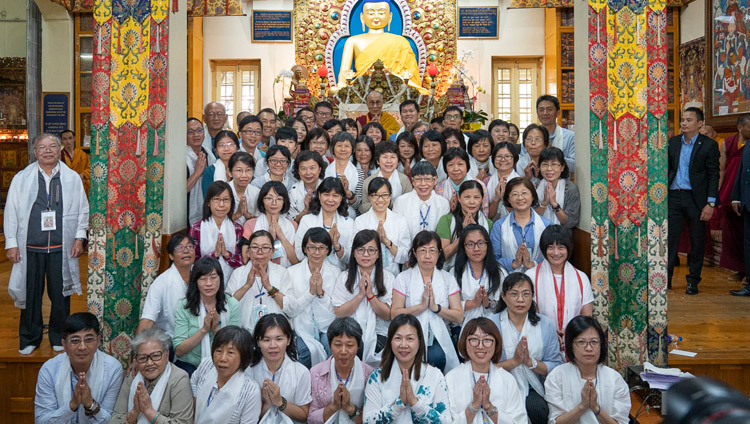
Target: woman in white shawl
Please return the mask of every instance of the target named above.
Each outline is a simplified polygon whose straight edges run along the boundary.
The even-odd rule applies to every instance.
[[[326,333],[329,325],[336,318],[331,301],[339,269],[326,261],[326,257],[332,250],[332,241],[329,234],[323,228],[315,227],[307,231],[302,240],[302,248],[306,257],[299,264],[292,266],[289,270],[289,274],[292,280],[292,296],[287,297],[288,303],[285,309],[286,314],[292,319],[293,326],[298,337],[302,339],[307,349],[307,353],[300,351],[300,362],[309,368],[325,360],[331,354]]]
[[[272,235],[274,251],[272,257],[272,262],[286,267],[299,262],[296,255],[294,245],[297,224],[283,216],[288,212],[290,205],[288,191],[282,183],[275,181],[269,181],[262,186],[258,195],[257,208],[259,216],[246,222],[243,228],[243,237],[248,238],[257,231],[262,230],[268,231]]]
[[[577,186],[569,180],[570,176],[570,171],[562,151],[556,147],[547,147],[541,153],[539,159],[539,165],[542,178],[537,188],[537,194],[540,200],[540,204],[536,209],[537,213],[543,216],[555,224],[560,224],[567,228],[575,228],[579,221],[581,204],[579,192]]]
[[[513,145],[507,142],[501,142],[496,144],[492,151],[492,161],[496,171],[489,179],[487,186],[490,204],[489,207],[489,217],[494,221],[498,220],[508,214],[510,210],[503,204],[504,193],[507,182],[512,179],[520,176],[515,170],[515,166],[519,159],[519,155]]]
[[[218,156],[216,162],[204,169],[202,177],[202,187],[205,199],[207,195],[208,188],[212,182],[221,181],[227,182],[231,180],[231,175],[229,171],[228,163],[233,154],[239,151],[240,145],[239,140],[234,132],[226,130],[222,130],[215,135],[213,142],[213,147]]]
[[[251,379],[246,370],[250,363],[256,346],[250,333],[245,329],[235,326],[229,326],[218,331],[211,347],[211,357],[204,358],[191,380],[192,389],[196,404],[195,413],[195,424],[257,424],[261,411],[261,391],[256,383]]]
[[[405,263],[408,257],[410,243],[409,236],[409,229],[403,217],[388,208],[391,204],[392,188],[389,181],[382,177],[376,177],[369,182],[368,189],[369,196],[372,207],[368,212],[356,218],[355,223],[355,231],[358,232],[364,229],[377,230],[381,243],[381,252],[384,269],[396,275],[399,271],[400,265]]]
[[[502,282],[507,275],[506,271],[498,265],[492,253],[492,247],[488,232],[484,227],[475,224],[471,224],[462,230],[458,243],[459,247],[453,272],[461,291],[461,295],[464,314],[463,326],[473,318],[484,317],[489,317],[493,315],[500,297]]]
[[[350,206],[349,211],[351,216],[355,216],[356,210],[358,209],[361,199],[357,194],[362,192],[362,185],[365,178],[364,173],[355,166],[351,159],[355,149],[355,140],[353,136],[346,132],[340,132],[332,138],[330,150],[333,154],[334,158],[333,162],[326,168],[325,177],[334,177],[340,179],[346,192],[346,198]]]
[[[370,181],[375,178],[382,177],[388,180],[393,191],[391,197],[393,203],[400,196],[413,190],[412,184],[407,176],[397,170],[399,159],[397,151],[397,146],[393,143],[388,142],[386,143],[381,143],[376,146],[376,162],[379,168],[373,175],[365,179],[363,186],[362,201],[358,211],[365,214],[371,207],[368,188]]]
[[[458,197],[460,193],[460,186],[467,181],[476,181],[481,187],[482,197],[480,205],[481,211],[485,216],[489,214],[489,200],[488,191],[485,183],[469,175],[470,160],[468,155],[462,148],[451,148],[446,152],[441,161],[447,174],[447,178],[443,181],[438,183],[435,188],[435,192],[443,197],[450,202],[452,209],[457,204]]]
[[[223,181],[217,181],[209,184],[204,201],[202,220],[190,226],[189,234],[195,242],[196,258],[210,257],[219,260],[225,279],[228,280],[235,268],[242,265],[240,251],[236,246],[242,235],[242,227],[231,219],[231,213],[235,206],[234,196],[230,185]]]
[[[292,185],[289,191],[290,203],[290,208],[287,214],[288,219],[293,220],[299,224],[304,216],[309,213],[309,206],[316,191],[324,176],[328,163],[319,153],[312,151],[303,151],[298,154],[293,166],[293,177],[299,181]]]
[[[468,360],[446,375],[453,422],[459,424],[527,424],[528,419],[521,395],[514,377],[501,367],[497,365],[502,355],[502,339],[497,327],[489,318],[479,317],[467,321],[458,343],[459,353]]]
[[[391,304],[394,276],[389,272],[383,269],[379,246],[380,240],[377,232],[370,230],[361,230],[355,237],[351,247],[352,253],[348,269],[339,274],[332,296],[332,303],[337,317],[353,317],[363,329],[363,343],[359,348],[362,352],[362,357],[364,361],[374,367],[380,363],[382,351],[385,345],[389,323],[391,318]]]
[[[294,333],[286,317],[280,314],[269,314],[261,318],[257,323],[253,332],[253,336],[262,356],[256,359],[247,372],[261,389],[262,401],[261,419],[260,423],[267,424],[301,424],[306,422],[311,401],[311,383],[309,370],[303,365],[296,361],[297,355],[294,338]]]
[[[408,129],[406,129],[396,137],[396,141],[398,160],[398,171],[410,178],[411,174],[411,170],[415,164],[421,160],[418,150],[419,150],[419,142],[414,134]],[[420,136],[426,130],[421,127],[420,126]],[[416,124],[425,124],[424,122],[420,121]]]
[[[259,188],[263,187],[267,183],[273,181],[283,184],[287,189],[291,188],[293,182],[288,171],[290,165],[292,161],[291,153],[287,147],[279,144],[274,144],[268,148],[264,162],[267,170],[262,173],[257,174],[252,184]]]
[[[546,400],[549,405],[549,424],[589,424],[610,423],[625,424],[629,423],[629,413],[632,406],[628,386],[618,371],[604,365],[607,355],[607,339],[601,327],[594,318],[586,316],[577,316],[570,321],[565,331],[565,344],[570,362],[555,368],[548,376],[545,382]]]
[[[560,348],[553,323],[546,317],[537,314],[533,296],[533,287],[526,274],[514,273],[508,276],[503,283],[503,290],[497,313],[490,318],[500,328],[503,350],[499,365],[515,377],[531,424],[547,424],[548,407],[544,399],[544,377],[553,369],[562,363]]]
[[[240,325],[251,331],[260,317],[270,313],[286,313],[287,296],[292,294],[292,281],[287,269],[270,261],[273,254],[272,236],[266,230],[258,230],[247,239],[243,239],[240,244],[245,265],[239,268],[227,285],[227,292],[233,296],[239,303],[239,309],[241,313]]]
[[[497,174],[492,159],[491,154],[493,150],[494,144],[490,135],[486,130],[477,130],[470,134],[467,146],[467,152],[470,156],[470,175],[486,184],[491,176]]]
[[[418,319],[412,314],[399,314],[391,322],[381,364],[368,378],[365,393],[365,402],[363,414],[363,422],[369,424],[445,423],[453,423],[449,403],[446,381],[440,370],[426,363],[427,349],[425,343],[424,332]]]
[[[463,309],[461,303],[460,290],[454,277],[442,269],[444,257],[439,238],[435,232],[423,231],[415,236],[409,258],[409,269],[398,275],[394,282],[392,307],[391,312],[392,317],[401,314],[414,314],[420,322],[427,348],[427,362],[443,371],[449,371],[458,365],[458,359],[448,327],[448,322],[459,324],[463,321]]]
[[[331,237],[333,245],[333,252],[327,257],[327,261],[341,270],[346,269],[346,265],[349,260],[349,249],[354,233],[354,219],[349,217],[349,209],[345,197],[345,190],[340,179],[332,177],[327,177],[319,185],[309,204],[309,213],[301,219],[295,240],[295,249],[297,258],[300,259],[304,257],[301,246],[303,237],[310,228],[321,227],[328,231]]]
[[[250,153],[242,152],[237,152],[230,158],[228,166],[232,177],[230,184],[234,196],[235,204],[235,208],[231,218],[241,226],[248,220],[257,215],[257,201],[259,192],[259,188],[250,184],[253,178],[255,166],[255,161]]]
[[[211,341],[219,329],[228,325],[238,325],[240,321],[240,313],[237,301],[225,292],[225,285],[221,267],[216,259],[210,258],[200,258],[193,266],[185,299],[180,301],[175,311],[175,325],[174,346],[176,359],[175,364],[186,371],[191,375],[202,359],[210,356]]]

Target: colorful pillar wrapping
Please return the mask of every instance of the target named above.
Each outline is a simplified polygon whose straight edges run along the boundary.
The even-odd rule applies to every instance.
[[[666,233],[667,124],[666,1],[640,0],[589,0],[589,50],[592,204],[592,283],[595,294],[595,317],[607,327],[611,359],[619,369],[648,360],[657,364],[666,364]]]
[[[149,286],[158,273],[163,206],[164,149],[167,84],[168,0],[96,0],[94,6],[95,29],[94,36],[91,165],[88,309],[100,318],[105,349],[124,363],[129,353],[131,336],[139,319],[141,304]]]

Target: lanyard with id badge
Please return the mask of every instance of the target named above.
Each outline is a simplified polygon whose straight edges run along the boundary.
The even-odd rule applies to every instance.
[[[47,193],[47,205],[46,210],[41,212],[41,231],[56,231],[56,210],[51,210],[51,198],[49,193]],[[60,186],[56,184],[56,205],[59,204],[60,194]]]
[[[253,297],[258,300],[258,304],[253,305],[252,310],[252,315],[251,319],[252,323],[252,328],[255,328],[256,323],[264,316],[268,313],[268,309],[267,305],[263,304],[263,297],[267,294],[261,282],[260,281],[260,277],[255,276],[255,286],[259,292]]]

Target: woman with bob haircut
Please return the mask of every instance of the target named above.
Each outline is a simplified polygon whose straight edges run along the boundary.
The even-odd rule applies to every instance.
[[[365,400],[363,422],[367,424],[392,423],[399,424],[416,423],[452,423],[446,381],[440,370],[426,363],[427,349],[425,343],[424,332],[418,319],[411,314],[401,314],[394,317],[389,327],[387,340],[380,367],[373,372],[368,379],[365,391]]]
[[[467,147],[467,152],[470,157],[470,162],[469,175],[481,181],[486,184],[490,176],[496,174],[491,154],[494,147],[494,143],[489,133],[484,130],[477,130],[470,135]]]
[[[399,162],[396,144],[389,142],[379,144],[376,148],[376,162],[379,168],[378,171],[366,179],[363,184],[362,201],[359,207],[359,212],[363,214],[367,212],[371,207],[368,188],[370,183],[374,178],[381,177],[387,179],[391,185],[392,191],[392,200],[394,201],[403,194],[410,192],[413,188],[409,178],[398,170],[398,164]]]
[[[579,191],[576,185],[570,181],[570,171],[562,150],[556,147],[547,147],[540,153],[539,160],[540,173],[542,178],[537,188],[537,194],[541,202],[535,211],[555,224],[560,224],[567,228],[574,228],[578,224],[581,205]]]
[[[231,218],[241,226],[249,219],[257,215],[257,201],[259,188],[251,184],[254,175],[255,165],[255,160],[249,153],[243,152],[237,152],[230,158],[228,166],[233,179],[229,182],[235,201],[235,208]]]
[[[333,161],[333,157],[329,156],[328,152],[330,144],[330,137],[327,131],[319,127],[315,127],[310,130],[305,137],[302,143],[302,150],[316,151],[317,152],[330,163]]]
[[[394,278],[393,274],[383,269],[382,259],[380,249],[380,238],[375,230],[362,230],[356,234],[353,241],[348,269],[340,273],[336,280],[336,284],[332,296],[332,303],[337,317],[353,317],[363,329],[363,342],[359,347],[363,360],[374,367],[380,363],[382,351],[385,345],[391,314],[392,291]]]
[[[556,326],[562,344],[565,329],[570,320],[579,315],[593,316],[593,296],[590,281],[586,274],[573,266],[569,261],[572,256],[573,248],[572,234],[570,230],[560,225],[550,225],[542,233],[540,240],[540,247],[544,260],[535,267],[526,271],[526,275],[531,279],[534,284],[535,298],[540,314],[547,316]]]
[[[358,170],[361,170],[365,177],[366,178],[372,175],[372,174],[377,168],[375,161],[375,145],[369,136],[362,134],[356,139],[355,148],[355,153],[352,162],[356,165]]]
[[[309,212],[300,221],[295,240],[295,255],[299,260],[304,257],[302,249],[302,239],[309,229],[315,227],[321,227],[327,231],[331,237],[333,250],[326,260],[339,269],[344,270],[349,259],[349,247],[354,234],[354,219],[349,217],[349,210],[344,187],[340,179],[332,177],[326,177],[318,186],[309,204]]]
[[[261,412],[261,390],[245,371],[256,356],[256,346],[250,333],[245,329],[233,325],[221,329],[216,335],[211,346],[211,357],[204,358],[191,380],[191,384],[196,403],[195,424],[248,424],[257,423]]]
[[[247,239],[251,234],[261,230],[268,231],[273,238],[273,244],[274,250],[273,261],[285,267],[298,263],[294,246],[297,223],[285,217],[290,207],[290,199],[285,185],[277,181],[268,181],[262,186],[258,195],[257,205],[258,217],[248,220],[243,227],[243,237]]]
[[[600,325],[594,318],[587,316],[577,316],[568,323],[565,332],[565,341],[566,351],[570,362],[555,368],[548,376],[545,382],[546,400],[549,405],[549,422],[556,424],[571,424],[575,423],[588,424],[610,423],[625,424],[629,423],[629,413],[632,406],[628,386],[618,371],[604,365],[607,355],[607,339]]]
[[[481,210],[485,216],[489,214],[489,199],[487,187],[483,182],[469,175],[470,166],[470,159],[465,150],[458,148],[452,148],[447,151],[443,157],[441,162],[447,174],[447,178],[443,181],[438,183],[435,189],[436,193],[450,201],[452,208],[457,203],[459,190],[461,184],[467,181],[476,181],[482,188]]]
[[[416,163],[420,161],[418,141],[414,134],[411,132],[406,130],[399,134],[396,139],[397,153],[399,161],[398,166],[398,171],[409,177],[411,174],[411,170]]]
[[[523,140],[520,158],[516,165],[516,172],[520,175],[531,180],[536,186],[539,181],[539,158],[541,151],[550,145],[549,133],[545,126],[535,124],[529,124],[523,132]]]
[[[441,159],[446,152],[447,148],[446,141],[440,132],[433,130],[427,130],[421,137],[419,144],[419,151],[423,161],[426,161],[435,167],[438,176],[437,181],[439,183],[443,182],[447,177],[442,160]]]
[[[195,242],[196,258],[210,257],[218,260],[222,268],[224,277],[228,280],[235,268],[242,265],[240,254],[237,244],[242,235],[242,226],[231,220],[231,213],[235,207],[234,196],[230,185],[223,181],[215,181],[209,185],[204,199],[202,220],[192,225],[189,231],[189,235]]]
[[[341,132],[332,138],[331,147],[331,151],[334,157],[333,162],[326,168],[325,177],[332,177],[340,179],[345,191],[345,197],[350,207],[350,215],[354,216],[361,200],[362,185],[365,178],[364,173],[355,166],[351,159],[355,151],[355,141],[351,134],[345,132]]]
[[[317,152],[311,151],[303,151],[298,154],[293,166],[293,177],[298,181],[289,189],[290,204],[290,208],[286,216],[289,220],[294,220],[298,225],[301,220],[309,211],[309,205],[319,184],[322,182],[328,162],[323,159]]]
[[[474,180],[465,180],[460,186],[457,191],[457,201],[452,210],[452,212],[441,217],[438,223],[436,231],[440,237],[446,259],[445,269],[449,271],[453,268],[457,251],[461,248],[459,241],[460,235],[464,227],[474,224],[482,226],[487,232],[491,231],[493,223],[482,211],[482,200],[486,189],[481,182]]]
[[[283,423],[290,424],[301,424],[306,422],[311,401],[311,383],[309,370],[297,361],[297,353],[294,337],[294,333],[288,320],[284,315],[273,313],[262,317],[257,323],[253,332],[253,336],[261,356],[254,359],[247,373],[260,388],[262,399],[261,424]]]
[[[513,376],[498,365],[502,354],[502,339],[497,327],[489,318],[479,317],[467,321],[458,343],[459,352],[467,360],[446,375],[446,379],[454,424],[483,424],[489,422],[496,424],[527,424],[528,419],[517,384]]]
[[[362,330],[358,323],[351,317],[336,318],[327,329],[327,336],[331,346],[332,356],[327,360],[311,368],[311,386],[312,399],[308,420],[309,424],[322,424],[326,422],[337,423],[361,423],[365,386],[373,368],[358,358],[357,352],[362,343]]]
[[[387,141],[387,132],[382,125],[378,122],[371,121],[364,125],[362,129],[361,134],[365,135],[371,138],[375,146],[384,141]]]
[[[239,324],[240,313],[237,301],[225,292],[225,286],[223,272],[218,261],[213,258],[201,258],[196,262],[191,271],[190,280],[185,298],[179,302],[175,312],[175,329],[174,344],[176,360],[175,364],[186,371],[191,375],[202,359],[211,356],[211,343],[216,333],[221,327]]]
[[[554,325],[547,317],[538,314],[535,302],[533,300],[534,289],[528,277],[521,273],[513,273],[506,278],[503,284],[502,296],[497,309],[497,313],[490,318],[500,330],[503,347],[499,365],[514,376],[520,390],[521,398],[525,400],[525,408],[531,424],[547,424],[548,407],[544,399],[544,377],[553,369],[562,363],[562,356]]]
[[[498,220],[509,213],[508,209],[503,203],[504,194],[507,183],[514,178],[521,176],[515,172],[515,167],[519,157],[518,153],[514,149],[513,145],[507,142],[499,142],[493,149],[491,157],[496,171],[489,179],[487,186],[490,201],[489,210],[489,216],[493,221]]]
[[[460,324],[463,320],[463,309],[461,304],[460,289],[454,277],[442,269],[444,257],[439,236],[435,232],[423,231],[415,235],[409,257],[408,269],[398,275],[394,282],[391,315],[408,314],[415,315],[420,322],[426,344],[428,363],[446,372],[456,367],[459,362],[448,327],[449,323]]]
[[[275,144],[269,147],[265,157],[258,166],[259,171],[251,183],[258,188],[262,188],[267,183],[272,181],[281,183],[288,189],[293,183],[288,167],[292,164],[293,160],[290,150],[286,146],[279,144]]]

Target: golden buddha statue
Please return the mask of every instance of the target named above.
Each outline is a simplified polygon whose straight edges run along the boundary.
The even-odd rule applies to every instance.
[[[368,28],[367,32],[349,37],[344,46],[338,78],[337,88],[339,89],[347,86],[347,77],[350,71],[353,60],[356,71],[353,80],[368,72],[373,64],[379,59],[391,73],[406,80],[403,76],[408,73],[408,84],[429,94],[429,91],[421,87],[420,75],[416,57],[408,40],[403,36],[386,32],[386,28],[390,26],[392,18],[391,5],[388,0],[365,0],[360,18],[364,26]]]

